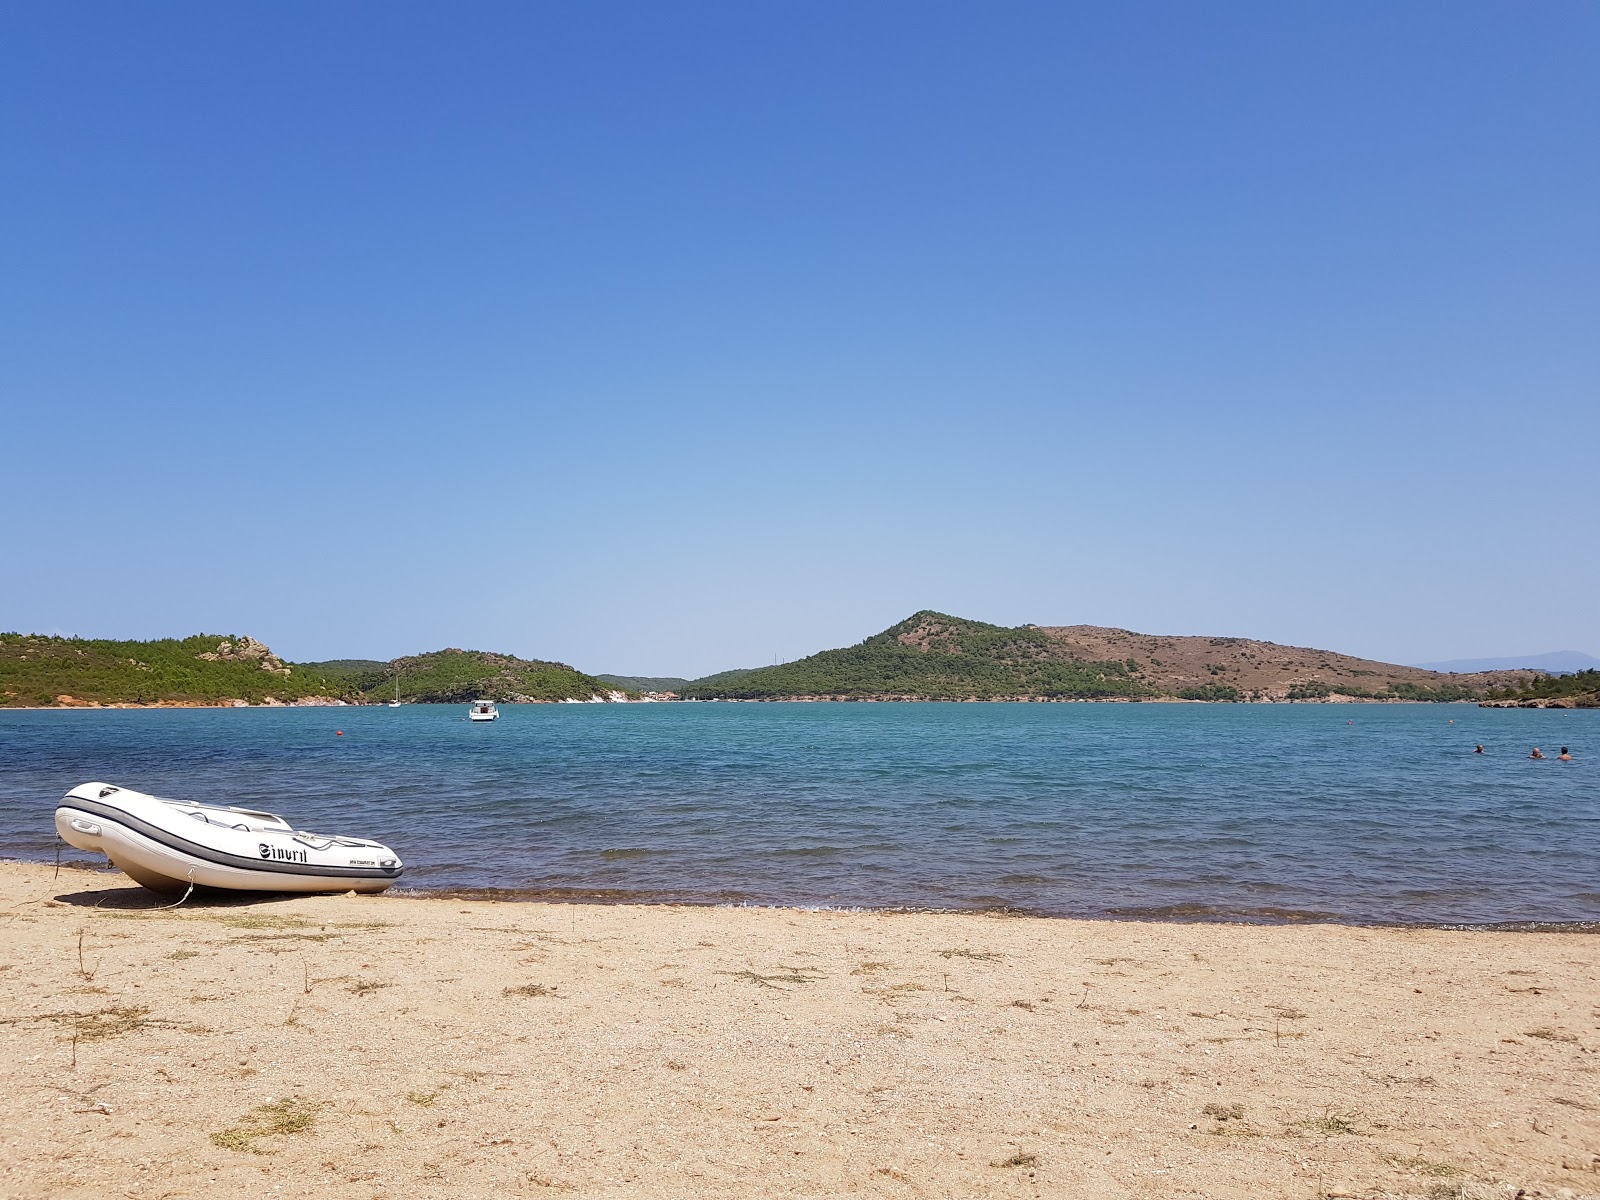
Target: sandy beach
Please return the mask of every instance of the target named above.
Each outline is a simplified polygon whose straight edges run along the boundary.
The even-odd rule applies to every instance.
[[[1600,1193],[1600,939],[1583,934],[1091,922],[984,916],[520,903],[357,896],[188,904],[168,910],[119,874],[0,863],[0,1106],[0,1191],[14,1197],[327,1196],[331,1197],[654,1196],[1593,1196]]]

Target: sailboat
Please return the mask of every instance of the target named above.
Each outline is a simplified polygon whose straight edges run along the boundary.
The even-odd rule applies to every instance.
[[[389,702],[388,707],[393,708],[401,707],[400,694],[400,689],[399,674],[398,669],[395,676],[395,697],[393,701]]]

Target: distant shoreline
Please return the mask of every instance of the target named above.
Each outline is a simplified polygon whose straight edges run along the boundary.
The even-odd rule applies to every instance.
[[[782,664],[721,672],[699,678],[587,675],[565,663],[453,647],[390,660],[340,659],[296,664],[276,656],[266,644],[248,636],[200,634],[140,642],[24,634],[0,634],[0,699],[19,709],[358,706],[491,700],[501,703],[725,701],[779,703],[1364,703],[1550,700],[1575,690],[1533,669],[1448,675],[1334,652],[1230,636],[1153,635],[1100,626],[1000,626],[925,610],[852,646],[822,651]]]
[[[270,704],[256,704],[228,702],[202,702],[180,701],[89,703],[45,705],[0,705],[0,712],[17,711],[129,711],[157,709],[179,710],[186,709],[277,709],[384,707],[381,705],[360,705],[340,700],[319,700],[315,702],[290,702]]]
[[[1057,704],[1166,705],[1237,707],[1347,706],[1457,705],[1486,708],[1575,708],[1580,706],[1562,702],[1458,699],[1449,700],[1381,699],[1357,697],[1334,697],[1287,700],[1207,700],[1165,696],[1125,697],[993,697],[949,698],[893,696],[855,697],[834,696],[818,697],[786,697],[635,701],[612,701],[607,704],[910,704]],[[315,703],[301,702],[266,704],[184,702],[124,702],[38,706],[0,705],[0,712],[85,712],[167,710],[230,710],[379,709],[390,707],[385,703],[356,703],[329,699]],[[407,701],[400,707],[460,708],[467,702]],[[494,701],[499,706],[560,707],[564,701]]]

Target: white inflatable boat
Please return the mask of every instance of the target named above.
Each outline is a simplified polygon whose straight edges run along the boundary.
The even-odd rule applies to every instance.
[[[80,849],[105,853],[113,864],[142,886],[158,892],[182,892],[192,884],[203,887],[270,892],[381,892],[399,879],[404,866],[396,853],[380,843],[352,837],[329,837],[296,830],[280,816],[252,810],[167,800],[103,783],[87,783],[69,791],[56,809],[56,827],[61,839]]]

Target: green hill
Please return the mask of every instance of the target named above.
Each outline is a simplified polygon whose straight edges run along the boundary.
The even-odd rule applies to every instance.
[[[1522,670],[1449,675],[1326,651],[1233,637],[1151,635],[1099,626],[1002,627],[925,610],[855,646],[823,652],[793,663],[718,674],[695,681],[679,693],[690,699],[842,698],[847,699],[1167,699],[1209,701],[1331,702],[1362,701],[1454,701],[1484,698],[1495,688],[1548,687],[1536,671]]]
[[[691,680],[675,677],[640,677],[598,674],[594,678],[612,687],[634,692],[680,692],[690,684]]]
[[[420,703],[468,703],[479,698],[501,702],[534,702],[570,699],[585,700],[617,689],[561,663],[522,659],[492,652],[450,649],[397,659],[382,666],[385,672],[362,688],[364,699],[379,703],[393,699],[395,674],[398,670],[401,700]]]
[[[316,673],[347,686],[356,691],[364,691],[393,676],[390,663],[376,660],[346,659],[306,663],[293,665]]]
[[[218,704],[233,700],[288,703],[307,698],[354,698],[355,688],[311,668],[283,663],[268,647],[247,637],[209,635],[147,641],[86,639],[8,633],[0,634],[0,706],[64,706],[126,704]]]
[[[1007,628],[924,610],[853,647],[827,651],[783,665],[722,673],[695,681],[682,692],[686,698],[826,698],[962,699],[1139,697],[1150,693],[1122,661],[1088,661],[1062,656],[1048,635],[1032,627]]]
[[[1490,693],[1489,704],[1510,706],[1600,708],[1600,670],[1592,669],[1561,676],[1545,676],[1534,679],[1519,689],[1502,689]]]

